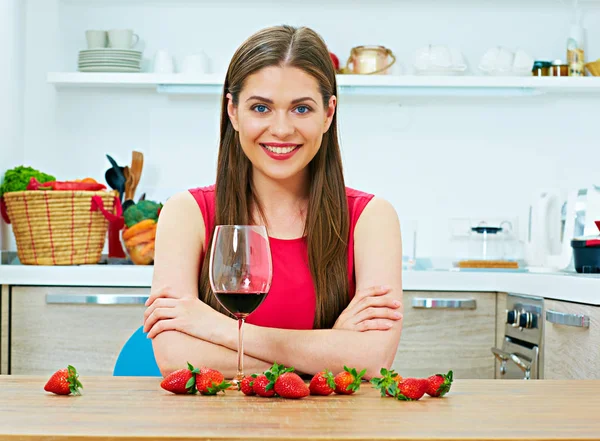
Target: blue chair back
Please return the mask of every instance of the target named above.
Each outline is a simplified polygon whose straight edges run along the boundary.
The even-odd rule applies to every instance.
[[[151,339],[148,339],[143,331],[143,326],[140,326],[127,341],[121,350],[114,368],[113,376],[162,376],[155,359]]]

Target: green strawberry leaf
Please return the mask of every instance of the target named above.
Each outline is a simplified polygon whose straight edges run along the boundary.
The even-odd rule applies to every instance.
[[[185,385],[185,387],[189,394],[194,394],[197,392],[195,375],[192,375]]]
[[[76,368],[71,365],[68,365],[67,372],[68,372],[67,376],[67,380],[69,384],[69,388],[70,392],[74,395],[82,395],[79,389],[84,388],[78,378],[79,376],[76,370]]]
[[[335,389],[336,385],[335,384],[334,376],[332,372],[328,370],[325,370],[324,376],[326,380],[328,385],[331,389]]]
[[[205,395],[216,395],[219,391],[224,391],[231,386],[231,384],[225,381],[224,381],[219,384],[215,384],[214,382],[211,382],[212,385],[208,388],[207,387],[207,391],[202,394]]]

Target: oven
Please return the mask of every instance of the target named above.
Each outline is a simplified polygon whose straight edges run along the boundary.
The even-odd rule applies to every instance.
[[[543,298],[512,293],[508,293],[507,298],[503,343],[501,348],[491,348],[492,352],[498,361],[497,366],[496,379],[543,379],[543,311],[544,307]]]

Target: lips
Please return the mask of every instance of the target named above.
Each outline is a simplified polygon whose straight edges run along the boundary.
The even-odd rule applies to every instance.
[[[270,157],[277,160],[283,160],[287,159],[291,157],[298,151],[302,144],[286,143],[261,143],[261,148],[262,146],[264,152]]]

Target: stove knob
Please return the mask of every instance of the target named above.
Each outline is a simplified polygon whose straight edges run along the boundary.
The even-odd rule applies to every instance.
[[[526,329],[530,329],[537,328],[537,315],[530,312],[521,312],[518,316],[517,324],[513,325],[522,328]]]
[[[508,309],[506,312],[507,316],[506,319],[506,323],[510,325],[517,326],[517,324],[518,312],[514,310],[509,311]]]

